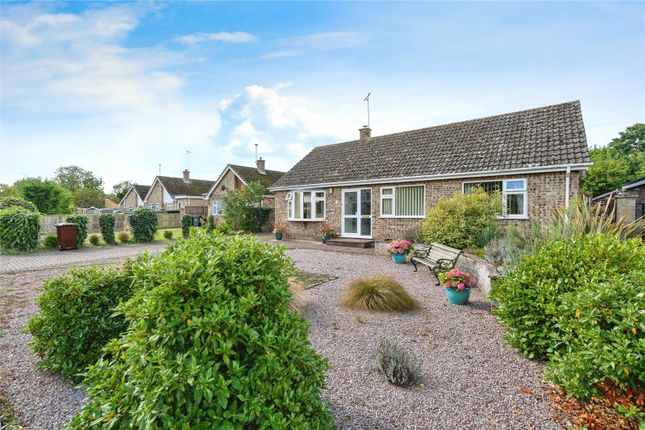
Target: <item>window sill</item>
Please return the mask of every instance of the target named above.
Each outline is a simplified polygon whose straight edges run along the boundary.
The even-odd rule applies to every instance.
[[[322,222],[326,220],[323,218],[305,219],[291,219],[287,218],[287,221],[290,222]]]
[[[517,215],[519,216],[498,216],[497,218],[500,220],[529,220],[529,217],[527,216],[521,216]]]
[[[423,219],[426,217],[424,216],[404,216],[384,215],[380,215],[379,218],[382,219]]]

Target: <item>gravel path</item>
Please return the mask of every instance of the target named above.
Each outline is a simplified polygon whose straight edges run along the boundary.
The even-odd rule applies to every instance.
[[[315,348],[329,359],[333,367],[328,376],[328,387],[322,395],[331,405],[340,429],[554,429],[560,428],[549,416],[550,408],[541,393],[541,366],[524,358],[513,351],[501,340],[502,330],[490,313],[490,304],[474,290],[468,307],[449,306],[442,291],[434,286],[429,271],[413,272],[411,265],[394,265],[386,257],[305,249],[291,249],[286,252],[295,260],[297,268],[311,272],[332,274],[340,278],[308,290],[309,303],[303,314],[312,321],[311,340]],[[35,370],[36,359],[26,346],[29,336],[21,331],[29,317],[36,311],[35,299],[44,280],[64,270],[58,269],[12,274],[0,274],[0,365],[0,388],[16,411],[18,420],[29,430],[53,429],[65,424],[85,400],[83,390],[75,388],[50,373]],[[381,272],[393,276],[422,304],[422,310],[401,314],[348,311],[337,304],[349,280]],[[406,390],[388,384],[380,374],[371,368],[372,356],[381,338],[394,340],[421,359],[424,385]]]
[[[471,304],[467,307],[448,305],[442,289],[435,287],[430,271],[413,272],[411,265],[394,265],[385,257],[301,250],[289,250],[289,254],[300,269],[320,273],[333,273],[338,279],[308,290],[310,302],[304,313],[312,322],[311,340],[315,348],[330,360],[333,367],[328,376],[328,388],[324,393],[324,399],[331,403],[339,427],[345,429],[553,429],[561,428],[550,418],[547,400],[542,397],[541,366],[522,357],[506,345],[501,338],[503,331],[490,313],[490,304],[474,289],[471,295]],[[422,310],[401,314],[350,311],[341,308],[338,303],[346,285],[351,279],[377,273],[387,274],[396,278],[422,305]],[[424,383],[422,387],[404,389],[388,384],[380,374],[371,368],[373,354],[381,338],[394,340],[421,360]]]

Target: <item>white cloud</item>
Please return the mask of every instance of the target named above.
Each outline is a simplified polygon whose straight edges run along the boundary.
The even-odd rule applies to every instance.
[[[245,43],[250,42],[254,42],[258,40],[257,36],[253,34],[245,32],[218,32],[216,33],[197,33],[178,37],[174,40],[189,45],[195,45],[200,43],[211,42]]]

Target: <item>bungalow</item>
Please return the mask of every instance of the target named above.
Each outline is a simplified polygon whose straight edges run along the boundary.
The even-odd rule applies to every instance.
[[[206,194],[213,184],[213,181],[193,179],[190,179],[189,172],[187,169],[183,171],[183,177],[181,178],[162,176],[157,176],[153,182],[144,200],[146,206],[157,211],[162,210],[180,210],[187,207],[204,207],[204,213],[207,202],[205,198]]]
[[[258,182],[268,189],[279,179],[284,175],[284,172],[265,169],[265,161],[260,157],[256,162],[256,167],[252,167],[230,164],[227,165],[219,177],[213,184],[208,192],[206,197],[208,201],[209,213],[219,217],[222,213],[223,207],[223,202],[226,194],[232,190],[237,190],[250,183],[254,182]],[[263,202],[263,206],[268,207],[274,207],[274,197],[272,193],[268,193]]]
[[[578,194],[580,176],[590,163],[580,103],[576,101],[551,106],[375,137],[371,137],[371,130],[367,127],[360,129],[360,140],[316,147],[269,188],[275,193],[275,220],[286,223],[288,236],[298,238],[319,238],[319,223],[325,221],[337,229],[341,237],[350,238],[387,240],[403,236],[406,231],[419,226],[429,209],[440,199],[480,186],[487,190],[500,190],[504,200],[499,214],[509,222],[524,223],[530,220],[545,221],[553,207],[565,205]]]
[[[143,207],[145,198],[151,186],[144,185],[140,185],[136,184],[130,188],[126,194],[122,199],[118,205],[123,209],[130,211],[139,207]]]

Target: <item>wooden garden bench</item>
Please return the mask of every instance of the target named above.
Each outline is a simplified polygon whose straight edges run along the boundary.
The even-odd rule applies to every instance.
[[[439,273],[446,272],[454,268],[460,255],[464,252],[438,243],[433,243],[430,245],[415,245],[415,247],[411,261],[414,267],[414,271],[417,271],[417,264],[428,266],[438,280]]]

